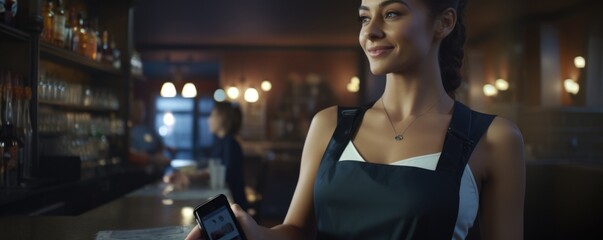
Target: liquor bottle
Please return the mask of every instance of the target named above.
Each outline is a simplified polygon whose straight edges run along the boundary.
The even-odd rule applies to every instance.
[[[96,60],[97,54],[97,38],[95,33],[96,29],[95,28],[92,20],[88,19],[87,30],[88,41],[87,48],[87,57],[93,60]]]
[[[74,16],[72,11],[70,10],[66,10],[66,19],[64,27],[64,40],[63,38],[64,44],[64,48],[70,50],[72,47],[72,41],[73,31],[72,24]]]
[[[55,25],[54,23],[55,17],[54,8],[54,4],[52,0],[47,0],[47,4],[43,5],[46,7],[42,9],[43,13],[43,25],[42,40],[47,42],[51,42],[53,38],[54,29],[53,31],[53,29]]]
[[[4,146],[5,146],[3,141],[0,141],[0,188],[5,188],[9,185],[7,185],[8,175],[8,162],[4,161]],[[4,72],[0,70],[0,102],[2,102],[3,96],[2,98],[4,86],[3,85],[5,76]],[[2,114],[0,114],[0,134],[1,134],[3,127]],[[10,75],[10,73],[7,74]]]
[[[121,67],[121,53],[117,47],[114,39],[113,36],[111,38],[110,47],[112,51],[113,59],[113,67],[117,69],[120,69]]]
[[[14,133],[13,118],[13,104],[12,106],[13,94],[12,76],[9,71],[4,80],[4,90],[5,118],[5,123],[3,124],[2,131],[0,135],[0,142],[2,142],[4,146],[3,156],[5,181],[6,187],[10,188],[19,186],[20,168],[18,160],[19,158],[19,149],[22,145]]]
[[[26,171],[26,164],[25,155],[26,151],[30,151],[30,147],[26,149],[24,141],[26,137],[26,133],[24,127],[25,122],[24,119],[25,118],[24,111],[26,101],[25,96],[25,89],[22,85],[23,81],[21,80],[23,79],[21,75],[16,75],[14,79],[13,88],[13,95],[15,107],[12,109],[14,110],[13,115],[15,117],[14,124],[15,129],[14,135],[16,139],[18,139],[19,144],[18,153],[19,177],[18,181],[21,186],[25,186],[31,177],[30,166],[28,166]]]
[[[80,44],[80,36],[79,21],[81,18],[81,14],[77,14],[75,13],[75,9],[71,9],[71,13],[70,14],[72,18],[71,21],[72,32],[71,37],[71,51],[75,52],[79,52]]]
[[[113,56],[113,52],[109,44],[109,42],[108,31],[104,30],[106,31],[103,31],[102,38],[102,62],[109,64],[113,64],[114,60]]]
[[[24,88],[22,119],[23,135],[23,144],[24,152],[22,166],[23,166],[22,177],[26,180],[31,179],[32,175],[33,162],[32,159],[32,150],[33,130],[31,121],[30,110],[30,104],[32,97],[32,90],[29,86]]]
[[[0,7],[2,7],[4,11],[0,14],[2,15],[0,19],[0,21],[2,21],[6,24],[11,26],[15,26],[14,18],[16,14],[15,9],[16,11],[16,1],[10,0],[6,0],[3,6]]]
[[[79,33],[78,31],[79,39],[79,46],[78,53],[82,55],[87,56],[88,37],[87,33],[86,22],[83,17],[80,17],[83,15],[80,15],[79,22]]]
[[[53,43],[56,45],[62,48],[64,47],[65,43],[65,29],[66,17],[65,12],[63,8],[62,0],[58,0],[56,1],[55,12],[54,28]]]

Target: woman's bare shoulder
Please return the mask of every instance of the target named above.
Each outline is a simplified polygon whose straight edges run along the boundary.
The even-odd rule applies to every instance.
[[[488,146],[488,168],[490,173],[502,172],[500,173],[516,170],[524,165],[524,147],[523,137],[519,128],[515,123],[502,117],[496,117],[493,121],[485,135],[485,139],[484,139]]]
[[[338,107],[336,106],[332,106],[319,111],[313,118],[311,128],[316,128],[316,130],[323,131],[331,130],[331,133],[335,129],[337,122],[337,113]]]

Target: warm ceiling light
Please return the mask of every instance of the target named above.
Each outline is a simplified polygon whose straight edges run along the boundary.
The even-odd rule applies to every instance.
[[[218,102],[222,102],[226,100],[226,94],[224,90],[222,89],[217,89],[214,93],[213,98],[214,96],[214,100]]]
[[[352,83],[358,85],[360,84],[360,80],[357,76],[353,76],[350,81]]]
[[[267,80],[265,80],[261,82],[261,86],[260,86],[263,91],[267,92],[271,90],[272,86],[271,82]]]
[[[485,84],[483,88],[483,91],[485,95],[489,97],[496,96],[498,94],[498,90],[497,89],[494,85],[490,84]]]
[[[355,93],[359,91],[359,84],[355,84],[351,82],[349,83],[348,83],[346,87],[349,92]]]
[[[249,102],[250,103],[254,103],[258,101],[259,99],[259,95],[258,91],[254,88],[249,88],[245,90],[244,97],[245,101]]]
[[[501,91],[505,91],[509,89],[509,82],[504,79],[498,79],[495,81],[495,85],[497,89]]]
[[[182,96],[185,98],[193,98],[197,96],[197,91],[195,85],[192,83],[186,83],[183,88],[182,91]]]
[[[237,99],[239,96],[239,89],[237,87],[231,86],[232,87],[228,87],[226,92],[228,97],[232,99]]]
[[[579,91],[580,87],[578,83],[572,79],[566,79],[564,82],[564,87],[566,91],[567,92],[571,94],[576,95]]]
[[[177,93],[175,86],[172,82],[165,82],[162,86],[160,93],[162,97],[174,97],[178,94]]]
[[[586,63],[586,62],[585,58],[581,56],[576,56],[574,60],[574,65],[575,63],[576,68],[580,68],[580,69],[585,67]]]
[[[356,76],[355,76],[351,78],[349,83],[348,83],[346,87],[349,92],[355,93],[359,91],[360,85],[360,79]]]

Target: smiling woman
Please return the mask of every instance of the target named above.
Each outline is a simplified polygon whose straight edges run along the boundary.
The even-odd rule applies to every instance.
[[[514,124],[502,118],[473,111],[453,98],[460,83],[460,74],[465,36],[463,21],[464,0],[363,0],[359,8],[360,31],[359,43],[367,57],[372,74],[386,75],[385,89],[380,99],[364,106],[351,108],[333,106],[320,112],[314,116],[303,150],[298,183],[284,223],[269,229],[260,226],[237,205],[233,205],[233,210],[248,237],[254,239],[466,239],[479,214],[480,232],[484,239],[522,239],[524,182],[523,144],[521,134]],[[196,239],[199,235],[199,229],[195,228],[187,239]]]

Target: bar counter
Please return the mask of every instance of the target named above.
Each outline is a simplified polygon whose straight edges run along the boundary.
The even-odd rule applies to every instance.
[[[134,191],[122,197],[77,216],[6,216],[0,217],[0,239],[59,239],[63,240],[76,239],[94,239],[99,231],[112,230],[129,230],[175,226],[189,226],[195,223],[192,213],[194,207],[211,197],[220,193],[230,196],[227,189],[211,189],[205,184],[194,185],[184,190],[173,190],[172,187],[161,182],[155,182]]]

